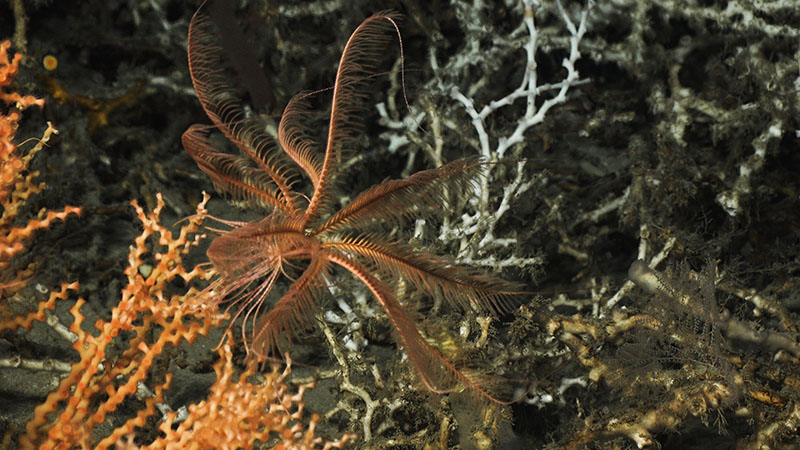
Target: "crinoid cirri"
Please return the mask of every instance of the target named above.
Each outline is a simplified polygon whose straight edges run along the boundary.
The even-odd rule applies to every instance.
[[[277,146],[256,119],[246,116],[231,81],[226,55],[211,21],[201,8],[191,20],[188,47],[190,72],[198,98],[214,126],[193,125],[183,134],[183,146],[218,188],[249,205],[266,210],[263,219],[251,222],[220,221],[228,227],[211,244],[207,255],[221,276],[211,288],[216,302],[227,303],[234,319],[243,318],[242,332],[248,355],[261,357],[280,350],[299,331],[313,323],[314,311],[325,299],[336,274],[350,274],[367,288],[387,315],[402,346],[425,386],[433,392],[449,392],[462,387],[497,401],[487,377],[446,360],[421,333],[414,317],[418,315],[419,297],[430,300],[437,297],[459,307],[497,314],[508,311],[519,288],[515,284],[488,276],[457,264],[454,259],[426,252],[391,237],[386,229],[441,208],[456,198],[474,192],[473,183],[485,165],[475,157],[457,160],[438,168],[420,171],[405,179],[384,181],[362,192],[341,209],[336,210],[336,173],[344,151],[352,149],[360,130],[358,117],[363,111],[363,85],[375,70],[381,55],[398,33],[396,13],[382,12],[369,17],[353,32],[342,53],[336,77],[324,145],[315,140],[307,119],[310,114],[309,93],[298,94],[287,103],[279,124]],[[234,154],[214,147],[210,134],[215,128],[239,149]],[[268,297],[280,279],[288,279],[288,289],[268,308]]]

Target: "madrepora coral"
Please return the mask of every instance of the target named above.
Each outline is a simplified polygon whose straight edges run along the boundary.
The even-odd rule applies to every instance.
[[[260,375],[255,360],[237,375],[230,345],[220,345],[218,361],[213,365],[217,377],[205,400],[174,412],[164,402],[164,391],[169,389],[172,373],[157,375],[153,364],[166,348],[204,336],[222,323],[224,316],[203,299],[203,291],[193,284],[214,277],[213,269],[184,267],[184,257],[204,236],[201,230],[208,196],[204,196],[194,215],[186,220],[175,234],[158,222],[164,203],[159,194],[155,209],[147,212],[133,200],[132,205],[144,229],[130,248],[126,272],[127,282],[108,319],[98,319],[91,328],[83,325],[82,298],[76,298],[69,311],[74,320],[67,331],[62,325],[61,335],[70,340],[80,359],[69,367],[58,385],[36,409],[25,429],[7,432],[0,447],[9,449],[15,440],[19,449],[155,448],[208,449],[251,448],[258,442],[281,449],[298,448],[304,449],[340,447],[353,436],[345,435],[333,442],[314,436],[318,416],[304,417],[303,394],[310,384],[291,390],[286,381],[291,366]],[[57,329],[61,324],[53,311],[58,302],[71,302],[79,288],[78,282],[64,283],[29,313],[19,314],[11,306],[15,296],[34,276],[31,266],[13,273],[14,258],[24,252],[34,231],[49,227],[54,220],[66,220],[81,213],[80,207],[67,206],[61,211],[41,210],[36,217],[25,221],[18,216],[29,198],[46,187],[34,181],[39,173],[28,171],[31,160],[57,131],[50,123],[41,138],[28,152],[21,151],[14,140],[21,112],[32,105],[43,107],[44,100],[10,91],[22,54],[9,55],[10,42],[0,43],[0,98],[6,104],[0,117],[0,200],[3,214],[0,218],[0,332],[30,330],[35,322],[43,322]],[[141,438],[136,431],[157,414],[162,414],[158,437]],[[136,399],[141,408],[120,421],[121,403]],[[7,361],[6,366],[34,367],[45,363],[18,358]]]

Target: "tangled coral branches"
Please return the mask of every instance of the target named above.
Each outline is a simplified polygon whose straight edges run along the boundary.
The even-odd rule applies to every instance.
[[[75,319],[69,330],[78,337],[73,346],[81,357],[44,403],[36,408],[33,419],[26,425],[26,434],[20,438],[20,448],[106,448],[145,423],[146,419],[156,413],[156,403],[163,403],[163,390],[169,386],[172,374],[167,374],[155,388],[155,395],[144,400],[144,407],[111,431],[107,437],[97,436],[97,429],[122,402],[137,393],[145,382],[157,377],[151,371],[154,362],[168,344],[177,345],[183,340],[191,342],[220,324],[222,317],[202,304],[196,288],[191,287],[183,294],[167,294],[170,285],[178,276],[188,283],[195,279],[209,279],[214,273],[196,267],[188,272],[183,265],[183,258],[200,239],[199,228],[204,216],[207,197],[198,205],[197,213],[182,226],[177,237],[158,222],[164,203],[159,194],[156,209],[148,214],[134,201],[133,206],[144,230],[131,247],[128,266],[125,271],[128,280],[119,303],[112,310],[110,320],[99,319],[93,327],[100,332],[95,337],[81,327],[84,317],[80,310],[85,302],[81,297],[69,311]],[[143,270],[146,258],[155,262],[151,271]],[[109,353],[110,348],[122,348],[121,352]],[[52,421],[52,413],[58,413]],[[147,249],[152,243],[154,250]]]
[[[183,258],[200,239],[199,228],[205,215],[206,196],[198,206],[197,213],[182,226],[177,237],[159,223],[159,216],[164,204],[160,194],[155,210],[147,214],[134,200],[133,205],[144,229],[131,248],[126,273],[129,282],[122,291],[121,300],[112,310],[110,320],[99,319],[93,326],[99,332],[96,336],[85,331],[81,325],[84,317],[80,310],[85,302],[81,297],[69,311],[75,319],[69,330],[78,337],[73,347],[81,357],[44,403],[35,409],[34,417],[26,426],[26,434],[20,438],[20,448],[107,448],[119,439],[145,424],[147,418],[156,414],[156,406],[163,403],[163,391],[169,386],[171,374],[159,376],[151,370],[156,359],[165,349],[168,344],[177,345],[182,341],[191,342],[220,324],[223,318],[212,308],[205,306],[196,287],[190,287],[184,294],[168,294],[171,285],[179,276],[186,282],[210,278],[214,272],[196,267],[188,272],[184,267]],[[101,425],[107,424],[109,414],[115,411],[121,403],[141,391],[146,382],[155,384],[154,395],[145,399],[143,408],[117,426],[105,437],[97,434]],[[122,349],[110,354],[112,348]]]
[[[158,429],[165,435],[144,447],[133,446],[129,436],[127,443],[119,443],[116,448],[129,449],[137,448],[146,449],[178,448],[183,449],[252,449],[256,441],[266,443],[277,437],[278,443],[274,449],[291,449],[341,448],[354,435],[345,435],[334,441],[326,441],[314,435],[318,419],[317,415],[313,415],[307,427],[301,422],[304,408],[303,393],[310,385],[301,385],[296,392],[290,392],[285,381],[291,370],[291,360],[287,360],[287,367],[281,372],[276,370],[263,376],[263,382],[253,382],[250,378],[256,378],[258,362],[251,360],[246,369],[236,380],[230,338],[219,349],[220,358],[214,367],[218,379],[211,388],[207,400],[189,406],[186,420],[174,427],[176,412],[170,412]]]
[[[17,53],[10,60],[8,52],[10,41],[5,41],[0,44],[0,98],[6,105],[13,105],[8,115],[0,114],[0,161],[2,165],[0,169],[0,199],[5,201],[15,180],[14,175],[24,169],[23,162],[19,157],[15,155],[16,146],[11,142],[15,134],[20,116],[20,111],[32,105],[43,106],[44,100],[29,96],[23,96],[16,92],[6,92],[5,87],[9,85],[18,71],[18,65],[23,55]]]
[[[28,172],[30,161],[43,147],[57,130],[50,124],[37,144],[25,154],[20,154],[13,140],[17,129],[21,111],[32,105],[43,106],[44,100],[29,96],[24,96],[16,92],[7,92],[5,88],[9,86],[18,69],[18,65],[22,55],[16,54],[10,59],[8,52],[10,41],[0,42],[0,98],[8,107],[8,114],[0,113],[0,205],[2,212],[0,219],[0,291],[24,285],[24,275],[18,274],[13,276],[8,273],[11,258],[20,253],[25,247],[24,241],[37,229],[48,228],[53,220],[63,220],[70,214],[80,214],[81,209],[77,207],[67,207],[61,212],[41,210],[36,218],[30,220],[23,226],[14,227],[12,224],[17,217],[20,209],[30,197],[44,189],[44,184],[33,182],[39,172]],[[0,309],[0,313],[6,312]]]
[[[15,103],[20,110],[24,109],[31,105],[35,104],[41,107],[44,105],[44,100],[29,95],[25,96],[15,92],[3,92],[2,88],[10,84],[12,79],[18,73],[18,65],[22,58],[22,54],[15,54],[13,58],[9,59],[8,50],[11,45],[10,41],[0,42],[0,99],[7,103]]]
[[[73,346],[80,358],[42,405],[38,406],[19,441],[21,449],[87,448],[104,449],[114,445],[118,448],[137,448],[131,437],[153,417],[167,412],[159,428],[162,436],[141,448],[215,449],[220,448],[252,448],[255,442],[269,442],[276,437],[281,444],[278,448],[322,448],[341,447],[351,436],[347,435],[336,441],[324,442],[314,436],[317,418],[313,416],[307,427],[303,422],[303,393],[309,386],[301,386],[296,393],[290,392],[284,381],[290,369],[265,375],[263,383],[254,382],[258,362],[252,362],[241,376],[235,377],[230,346],[222,346],[219,352],[221,359],[214,365],[217,378],[206,401],[188,407],[188,413],[179,425],[176,413],[165,403],[164,392],[169,388],[173,374],[159,369],[167,346],[191,342],[222,324],[224,318],[193,283],[216,275],[214,270],[197,266],[187,271],[183,259],[203,237],[200,228],[207,213],[205,205],[209,197],[205,194],[194,215],[186,220],[176,235],[158,222],[164,200],[158,195],[156,208],[148,214],[134,200],[133,205],[144,229],[130,249],[126,271],[127,283],[108,320],[99,319],[94,325],[96,333],[88,333],[82,325],[85,318],[80,311],[85,302],[81,297],[69,311],[75,319],[69,330],[78,337]],[[125,416],[120,407],[123,402],[139,410]],[[56,299],[51,297],[40,309],[53,307]],[[184,283],[190,285],[188,289],[177,287]],[[61,290],[78,288],[72,284]]]

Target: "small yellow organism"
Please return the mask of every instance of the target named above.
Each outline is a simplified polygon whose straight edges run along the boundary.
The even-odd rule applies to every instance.
[[[42,63],[44,68],[49,71],[54,71],[58,66],[58,60],[55,56],[48,54],[43,59]]]

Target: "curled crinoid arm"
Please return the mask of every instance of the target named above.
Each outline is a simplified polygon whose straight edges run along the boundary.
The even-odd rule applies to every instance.
[[[182,143],[188,154],[194,159],[198,166],[211,180],[218,191],[230,193],[235,199],[248,201],[253,205],[269,210],[277,209],[284,210],[289,207],[281,199],[281,193],[264,170],[260,167],[254,165],[249,157],[218,150],[209,140],[211,128],[203,125],[194,124],[182,135]]]
[[[213,23],[202,7],[193,16],[189,26],[188,41],[189,69],[196,93],[204,110],[217,129],[249,159],[249,163],[262,172],[260,181],[267,181],[273,188],[266,194],[276,197],[271,205],[289,213],[297,213],[296,195],[291,188],[297,174],[284,153],[279,151],[258,120],[247,116],[241,106],[241,97],[229,82],[234,73],[230,68],[230,62],[215,32]],[[231,169],[232,159],[216,157],[208,151],[208,146],[201,129],[193,125],[184,135],[184,144],[189,152],[201,164],[227,163],[216,168],[228,178],[229,184],[238,185],[237,190],[248,191],[244,187],[251,180],[247,177],[237,177],[236,173],[249,174],[246,170],[236,171]],[[237,164],[244,164],[244,159],[237,159]],[[263,189],[257,183],[252,189]]]
[[[305,214],[305,223],[312,223],[319,217],[326,213],[330,213],[333,203],[333,193],[334,169],[341,157],[343,151],[353,145],[354,138],[358,136],[363,126],[358,114],[363,111],[363,94],[360,90],[367,79],[374,73],[384,49],[392,39],[392,32],[397,32],[398,14],[391,12],[381,12],[367,18],[353,33],[346,44],[341,56],[334,86],[330,117],[324,155],[317,185]]]
[[[305,123],[312,115],[306,98],[312,93],[302,93],[296,95],[289,101],[282,114],[278,129],[278,138],[285,152],[306,174],[315,190],[317,189],[320,181],[322,164],[318,156],[320,145],[312,136],[312,132]]]

